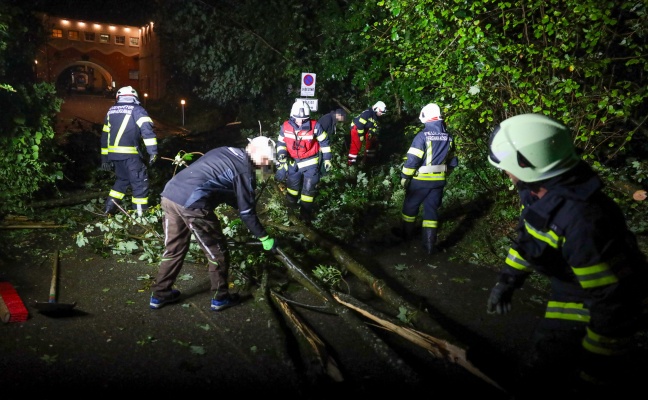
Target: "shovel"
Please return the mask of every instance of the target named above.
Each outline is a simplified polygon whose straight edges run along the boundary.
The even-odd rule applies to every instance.
[[[44,314],[61,314],[70,312],[76,305],[76,302],[69,304],[57,302],[57,281],[58,277],[59,255],[58,249],[54,254],[53,271],[48,302],[36,302],[34,305],[37,310]]]

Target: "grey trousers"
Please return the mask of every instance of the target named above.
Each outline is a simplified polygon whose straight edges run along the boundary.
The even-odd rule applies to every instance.
[[[222,232],[221,225],[213,210],[185,208],[163,197],[161,201],[161,207],[164,212],[163,226],[165,237],[165,250],[162,257],[155,283],[151,286],[154,296],[160,298],[168,297],[183,265],[184,259],[189,250],[192,233],[208,260],[208,272],[211,284],[211,290],[214,298],[221,300],[228,296],[228,284],[229,254],[226,239]]]

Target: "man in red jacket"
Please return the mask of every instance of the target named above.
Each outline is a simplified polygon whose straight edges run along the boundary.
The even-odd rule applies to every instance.
[[[350,148],[348,156],[348,166],[356,165],[358,160],[358,156],[364,142],[364,148],[365,148],[362,162],[371,163],[375,158],[378,148],[378,118],[386,113],[386,106],[384,102],[378,101],[373,107],[365,110],[357,117],[352,120],[350,133],[351,139]]]
[[[314,207],[314,199],[317,193],[317,184],[320,180],[319,157],[320,150],[323,158],[325,171],[330,171],[332,167],[331,158],[331,152],[328,135],[317,121],[310,118],[310,109],[307,103],[299,100],[292,105],[290,116],[281,126],[277,144],[277,157],[279,162],[275,178],[281,181],[286,180],[286,200],[289,206],[296,208],[299,204],[301,218],[306,221],[310,221],[313,217]]]

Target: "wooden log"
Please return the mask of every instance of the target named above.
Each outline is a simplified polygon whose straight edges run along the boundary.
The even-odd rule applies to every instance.
[[[82,204],[94,199],[108,197],[108,191],[102,191],[98,192],[92,191],[94,192],[89,192],[77,193],[67,197],[60,198],[48,200],[39,201],[30,203],[27,207],[36,208],[52,208]]]
[[[350,295],[338,292],[333,292],[332,295],[337,301],[346,306],[377,323],[386,329],[402,337],[418,346],[423,348],[436,358],[442,359],[461,366],[474,375],[500,390],[505,391],[499,384],[479,370],[467,359],[467,355],[465,350],[461,348],[427,334],[402,325],[398,323],[393,319],[375,310],[364,304]]]
[[[396,310],[405,307],[413,322],[414,326],[442,340],[448,341],[459,347],[466,347],[461,341],[448,332],[426,312],[417,308],[417,307],[410,303],[388,286],[384,280],[378,279],[366,268],[356,260],[340,246],[325,239],[311,229],[302,224],[297,218],[290,216],[289,218],[293,225],[289,226],[285,225],[271,225],[277,229],[286,232],[303,235],[306,239],[321,246],[329,251],[336,261],[370,287],[373,292]]]
[[[415,371],[409,366],[380,338],[355,315],[349,309],[338,304],[328,292],[319,287],[316,283],[311,280],[301,267],[296,264],[283,250],[278,249],[277,259],[283,262],[292,278],[323,300],[328,308],[334,313],[346,322],[349,327],[359,336],[361,340],[373,350],[376,355],[400,377],[405,385],[419,381],[418,377]]]
[[[344,379],[335,359],[328,352],[325,344],[319,337],[290,307],[288,303],[275,293],[271,291],[270,295],[273,302],[281,312],[286,323],[292,332],[297,342],[306,372],[305,374],[311,384],[317,384],[322,381],[322,377],[326,376],[336,382],[342,382]]]

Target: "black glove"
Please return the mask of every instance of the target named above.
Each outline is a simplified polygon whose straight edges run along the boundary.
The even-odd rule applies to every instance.
[[[153,165],[156,161],[158,157],[157,154],[153,154],[155,155],[151,155],[149,161],[149,166]]]
[[[104,171],[112,171],[114,168],[114,164],[111,162],[103,162],[101,165],[100,169]]]
[[[491,291],[488,301],[487,306],[487,312],[490,314],[496,313],[499,314],[506,314],[511,311],[512,296],[515,289],[513,285],[505,283],[499,282],[495,286]]]

